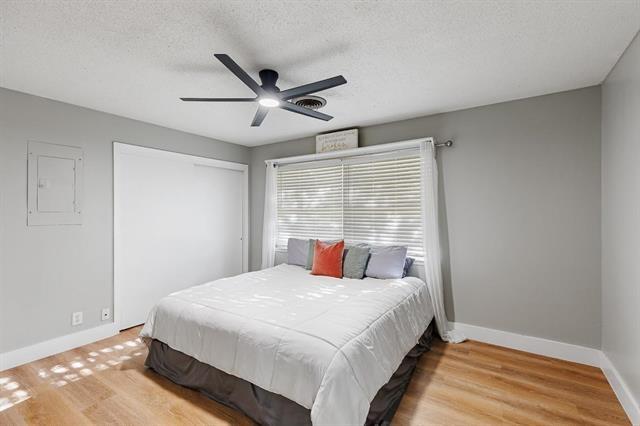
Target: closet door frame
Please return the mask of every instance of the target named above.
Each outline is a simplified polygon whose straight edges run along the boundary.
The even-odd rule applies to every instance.
[[[122,165],[120,159],[123,154],[141,154],[163,158],[167,158],[193,162],[200,165],[233,170],[241,172],[243,176],[242,219],[242,272],[248,272],[249,264],[249,182],[248,165],[234,162],[198,156],[131,144],[113,140],[113,210],[112,214],[113,220],[113,309],[112,318],[116,326],[120,329],[121,313],[118,308],[121,298],[126,296],[124,289],[119,288],[119,267],[116,254],[116,249],[119,245],[120,236],[118,218],[116,213],[120,202],[116,187],[120,184],[118,180],[122,174],[121,169]]]

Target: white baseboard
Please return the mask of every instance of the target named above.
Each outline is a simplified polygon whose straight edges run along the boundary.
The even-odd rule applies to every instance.
[[[601,350],[535,337],[461,323],[450,323],[454,328],[463,332],[469,339],[550,357],[597,367],[601,368],[604,374],[633,425],[640,425],[640,410],[638,402],[634,398],[628,387],[609,359]]]
[[[461,323],[453,323],[453,327],[461,331],[470,339],[523,351],[593,366],[600,367],[601,361],[601,351],[597,349],[541,338],[517,334],[515,333],[492,329]]]
[[[22,348],[0,354],[0,371],[2,371],[59,353],[106,338],[116,335],[119,331],[114,322],[59,337]]]
[[[640,425],[640,404],[636,401],[626,383],[605,353],[601,351],[601,368],[630,420],[633,425]]]

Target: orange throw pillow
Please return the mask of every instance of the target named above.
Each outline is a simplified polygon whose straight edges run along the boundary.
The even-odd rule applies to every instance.
[[[313,264],[311,274],[329,276],[339,278],[343,278],[342,264],[344,248],[344,240],[333,244],[326,243],[316,240],[314,250]]]

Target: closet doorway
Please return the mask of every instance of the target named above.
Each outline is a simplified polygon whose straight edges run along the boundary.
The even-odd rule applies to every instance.
[[[163,297],[173,292],[220,278],[239,274],[248,270],[248,165],[240,164],[114,142],[114,319],[120,330],[144,323],[152,307]]]

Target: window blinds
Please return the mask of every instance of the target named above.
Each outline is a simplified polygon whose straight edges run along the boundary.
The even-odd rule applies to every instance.
[[[421,201],[420,156],[411,156],[406,158],[372,161],[353,164],[343,164],[344,215],[343,222],[344,237],[346,241],[364,242],[376,245],[403,245],[408,247],[410,256],[422,258],[423,249],[421,211]]]
[[[277,248],[286,248],[288,238],[317,238],[323,240],[341,239],[343,234],[342,221],[342,166],[338,164],[321,167],[300,168],[296,167],[282,167],[278,169],[277,182]]]
[[[375,245],[408,245],[408,254],[419,259],[423,258],[422,224],[421,217],[421,157],[413,151],[408,154],[377,155],[336,160],[332,162],[299,164],[291,166],[281,166],[278,171],[277,182],[278,233],[277,248],[286,248],[288,238],[318,238],[324,240],[344,239],[348,242],[363,242]]]

